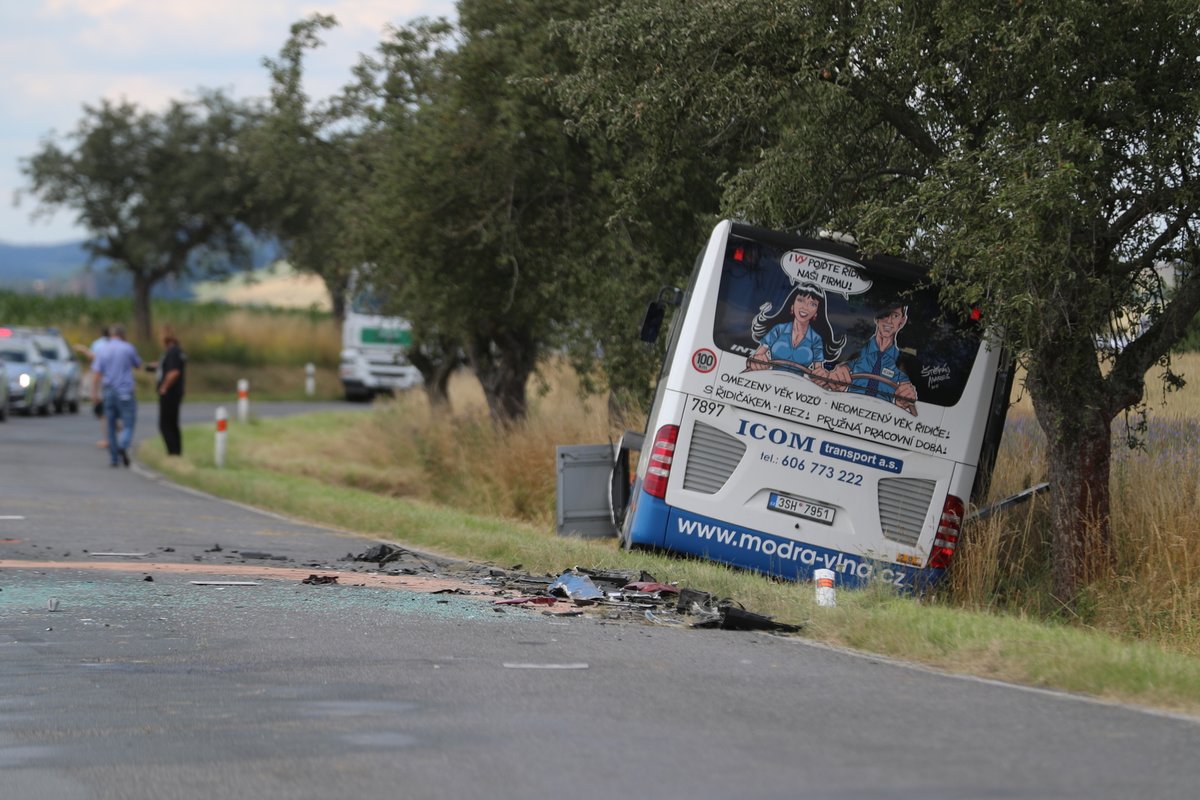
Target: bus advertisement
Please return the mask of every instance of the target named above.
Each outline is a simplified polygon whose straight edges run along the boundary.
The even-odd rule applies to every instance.
[[[809,579],[814,569],[832,569],[845,586],[881,579],[905,590],[937,581],[951,561],[972,489],[983,490],[1002,429],[1012,375],[1006,358],[983,340],[977,313],[947,314],[926,282],[927,269],[888,257],[867,258],[850,246],[823,239],[809,239],[724,221],[715,228],[675,312],[667,350],[621,530],[623,544],[675,551],[791,579]]]

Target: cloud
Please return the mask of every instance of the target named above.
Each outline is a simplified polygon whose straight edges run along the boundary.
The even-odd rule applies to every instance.
[[[306,83],[311,94],[323,97],[345,85],[360,54],[374,49],[388,24],[403,24],[418,16],[454,16],[453,0],[271,0],[44,0],[0,3],[0,72],[6,79],[0,86],[0,117],[6,124],[0,151],[0,240],[30,240],[27,211],[14,212],[8,202],[17,160],[37,151],[40,139],[53,130],[61,134],[74,129],[85,104],[125,99],[149,109],[163,108],[170,99],[187,99],[198,87],[225,89],[240,100],[265,95],[268,81],[261,59],[275,56],[288,35],[291,24],[316,12],[333,14],[341,25],[323,34],[325,45],[306,63]],[[59,213],[54,221],[70,220],[70,213]]]

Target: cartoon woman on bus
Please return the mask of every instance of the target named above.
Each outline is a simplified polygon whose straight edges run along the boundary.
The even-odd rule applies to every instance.
[[[895,304],[884,309],[875,316],[875,333],[856,357],[833,368],[830,372],[830,388],[839,391],[865,394],[891,401],[915,417],[917,394],[914,385],[897,362],[901,354],[896,341],[899,332],[907,322],[907,306]]]
[[[803,373],[825,389],[830,374],[825,367],[826,360],[837,360],[846,339],[835,337],[827,316],[825,292],[814,284],[801,284],[792,290],[783,306],[773,315],[770,303],[764,303],[752,326],[751,335],[760,345],[747,360],[747,370],[786,369]]]

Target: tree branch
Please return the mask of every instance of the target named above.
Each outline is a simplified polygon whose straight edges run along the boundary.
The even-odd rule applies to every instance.
[[[1174,298],[1165,307],[1163,312],[1145,332],[1134,340],[1115,357],[1112,370],[1105,379],[1105,405],[1111,417],[1140,401],[1144,391],[1145,373],[1183,337],[1187,327],[1200,311],[1200,269],[1193,269],[1191,273],[1177,288]]]

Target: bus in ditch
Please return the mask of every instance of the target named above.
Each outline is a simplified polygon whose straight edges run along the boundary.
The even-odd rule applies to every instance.
[[[984,493],[1004,422],[1012,379],[1011,360],[984,338],[978,309],[948,314],[927,282],[928,269],[890,257],[866,257],[849,244],[822,238],[812,239],[724,220],[716,226],[684,291],[666,290],[676,305],[663,365],[619,532],[626,547],[655,548],[700,557],[785,578],[809,579],[815,569],[833,569],[839,583],[850,587],[881,579],[904,590],[931,585],[943,575],[954,553],[967,504]],[[654,339],[665,309],[660,297],[648,313],[643,338]]]

